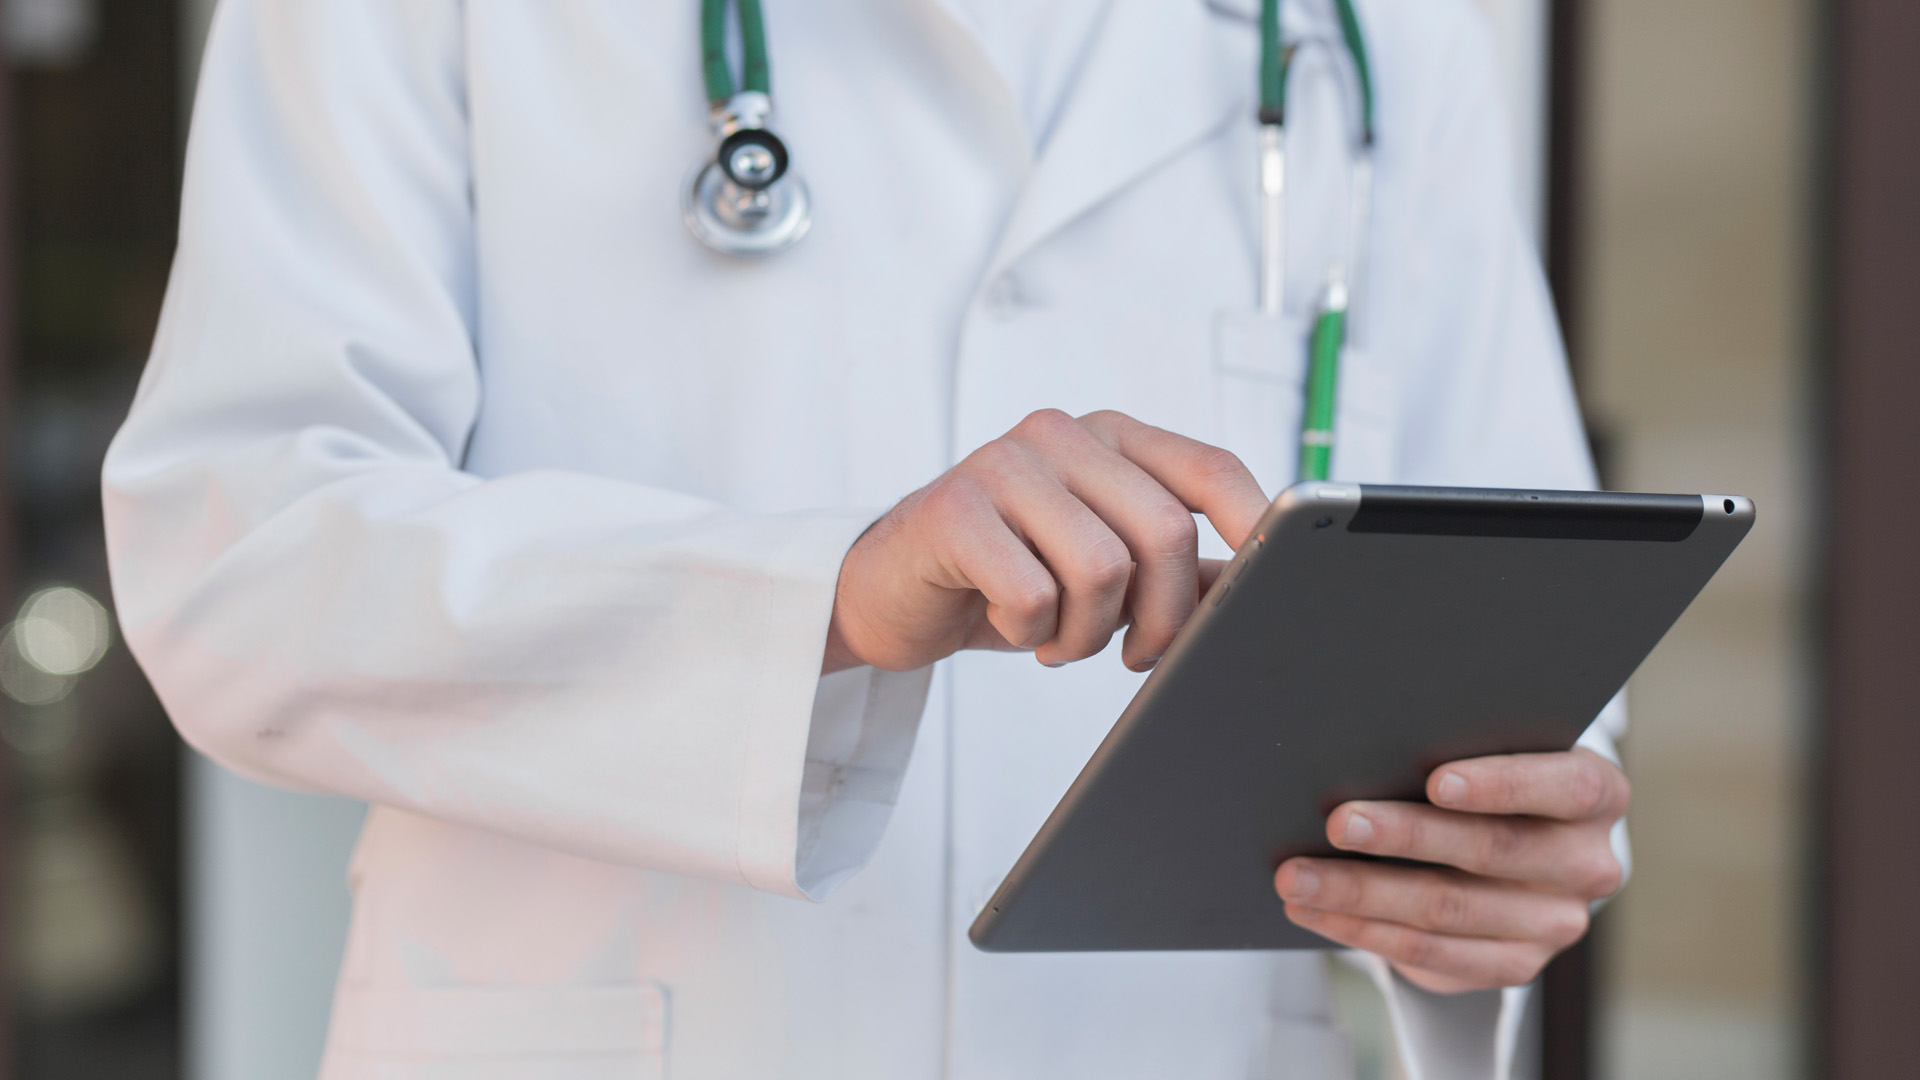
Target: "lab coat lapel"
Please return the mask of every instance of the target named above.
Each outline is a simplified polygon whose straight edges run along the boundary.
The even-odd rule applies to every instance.
[[[963,95],[981,108],[980,115],[988,121],[981,131],[989,153],[1019,176],[1032,167],[1031,143],[1017,103],[1003,73],[999,71],[974,26],[956,0],[911,0],[912,8],[923,31],[940,43],[941,68],[928,74],[931,81],[961,88]],[[899,0],[872,0],[877,5],[893,5]]]
[[[1219,39],[1215,19],[1198,0],[1114,0],[1091,44],[1047,145],[1017,203],[989,268],[988,282],[1048,236],[1229,120],[1241,107],[1250,108],[1254,69],[1237,63]]]

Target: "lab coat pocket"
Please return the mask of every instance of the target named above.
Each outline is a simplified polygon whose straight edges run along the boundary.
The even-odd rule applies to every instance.
[[[1215,442],[1239,455],[1266,490],[1274,494],[1295,481],[1308,356],[1310,320],[1296,312],[1272,316],[1249,310],[1218,311],[1214,320]],[[1396,471],[1398,402],[1395,382],[1380,353],[1350,342],[1342,354],[1336,398],[1335,439],[1329,478],[1352,482],[1391,483]]]
[[[1399,414],[1398,383],[1384,354],[1359,344],[1349,343],[1342,355],[1340,379],[1336,404],[1335,439],[1329,477],[1337,481],[1367,483],[1390,483],[1398,481]]]
[[[342,985],[335,1007],[326,1080],[608,1080],[661,1080],[665,1077],[670,995],[664,987],[652,982],[598,986],[526,987],[431,987]]]
[[[1306,320],[1292,313],[1273,316],[1246,309],[1216,311],[1213,328],[1213,366],[1215,430],[1211,441],[1237,454],[1268,493],[1276,493],[1292,481],[1297,467],[1298,439],[1307,366]]]

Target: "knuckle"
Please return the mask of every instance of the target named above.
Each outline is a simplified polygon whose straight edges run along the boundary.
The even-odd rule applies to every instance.
[[[1512,823],[1496,820],[1486,822],[1482,832],[1483,839],[1478,854],[1478,866],[1489,871],[1514,865],[1522,858],[1526,844],[1524,833]]]
[[[1623,871],[1619,861],[1609,849],[1601,849],[1583,858],[1576,871],[1576,885],[1582,893],[1592,899],[1596,899],[1612,895],[1622,884]]]
[[[1613,780],[1614,801],[1609,808],[1609,816],[1617,820],[1628,812],[1632,798],[1632,782],[1623,770],[1609,763],[1611,776]]]
[[[1236,477],[1247,472],[1245,465],[1235,453],[1221,447],[1206,445],[1197,452],[1192,464],[1195,475],[1201,480],[1209,482]]]
[[[997,439],[982,446],[969,455],[968,464],[991,476],[1006,476],[1025,470],[1030,464],[1028,453],[1011,437]]]
[[[1590,926],[1591,916],[1586,903],[1576,901],[1557,905],[1549,932],[1548,942],[1557,950],[1570,947],[1585,936]]]
[[[1581,766],[1575,770],[1572,782],[1572,796],[1577,818],[1584,819],[1600,816],[1607,809],[1613,798],[1613,786],[1605,763],[1595,760],[1577,758]]]
[[[1318,906],[1334,910],[1349,912],[1361,912],[1367,910],[1370,894],[1370,890],[1363,874],[1353,874],[1335,860],[1323,860],[1316,868],[1321,878],[1322,883]]]
[[[1123,424],[1132,422],[1132,418],[1125,414],[1116,410],[1108,409],[1101,409],[1086,414],[1079,419],[1083,425],[1098,430],[1109,430]]]
[[[1365,815],[1374,825],[1374,833],[1367,846],[1374,854],[1415,856],[1435,853],[1435,846],[1441,839],[1432,827],[1432,823],[1420,814],[1403,815],[1393,806],[1374,804],[1366,809]]]
[[[1154,514],[1147,541],[1156,556],[1185,556],[1197,551],[1199,534],[1197,525],[1191,512],[1176,502],[1170,502]]]
[[[1092,585],[1103,595],[1118,593],[1126,588],[1132,577],[1132,564],[1128,562],[1103,566],[1092,577]]]
[[[1056,408],[1046,408],[1032,412],[1022,419],[1013,430],[1013,434],[1021,437],[1049,441],[1059,438],[1062,432],[1069,427],[1078,427],[1078,422],[1065,412]]]
[[[1098,542],[1082,554],[1077,575],[1088,586],[1100,592],[1107,592],[1123,588],[1131,578],[1134,569],[1130,551],[1116,538]]]
[[[1535,979],[1551,957],[1551,953],[1540,950],[1528,949],[1503,956],[1494,962],[1492,973],[1498,985],[1502,987],[1522,986],[1531,982]]]
[[[1513,812],[1524,804],[1527,794],[1524,783],[1513,769],[1493,769],[1494,779],[1493,787],[1498,807],[1508,812]]]
[[[1425,970],[1433,970],[1442,959],[1442,946],[1439,938],[1431,934],[1411,929],[1405,933],[1396,951],[1397,958],[1410,966]]]
[[[954,476],[932,486],[919,501],[919,510],[945,529],[967,528],[977,525],[983,514],[990,506],[990,501],[980,486],[965,476]]]
[[[1055,608],[1058,601],[1058,588],[1051,578],[1041,574],[1034,574],[1023,580],[1001,604],[1010,614],[1025,621],[1041,619]]]
[[[1432,890],[1424,903],[1423,924],[1434,930],[1450,932],[1464,930],[1470,926],[1474,915],[1474,903],[1465,891],[1453,885],[1440,885]]]

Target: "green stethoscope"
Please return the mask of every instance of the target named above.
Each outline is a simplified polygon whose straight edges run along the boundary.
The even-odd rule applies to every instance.
[[[759,0],[736,0],[743,64],[738,89],[728,63],[726,31],[729,0],[701,0],[702,67],[712,126],[718,142],[715,156],[697,169],[683,195],[683,216],[696,238],[713,250],[734,257],[764,257],[785,249],[803,238],[811,226],[811,203],[806,185],[790,171],[790,156],[784,143],[767,126],[772,113],[765,27]]]
[[[785,249],[803,238],[811,225],[811,203],[805,184],[791,172],[788,148],[768,127],[772,112],[765,26],[759,0],[701,0],[702,72],[717,146],[714,157],[700,165],[684,190],[683,211],[688,227],[703,244],[725,255],[760,258]],[[1351,228],[1348,255],[1330,262],[1308,343],[1309,364],[1303,405],[1298,476],[1302,480],[1326,480],[1331,462],[1341,358],[1347,342],[1349,313],[1370,217],[1373,141],[1373,87],[1365,42],[1352,0],[1333,0],[1359,92],[1358,129],[1350,168]],[[1260,19],[1259,107],[1262,214],[1259,308],[1270,317],[1281,314],[1285,293],[1285,133],[1287,84],[1295,49],[1282,44],[1280,0],[1262,0]],[[737,5],[742,73],[737,87],[726,55],[729,5]]]
[[[1348,338],[1350,305],[1366,243],[1370,214],[1373,141],[1373,89],[1367,50],[1352,0],[1333,0],[1359,92],[1356,144],[1350,165],[1351,228],[1348,255],[1330,261],[1308,344],[1309,363],[1303,405],[1297,479],[1327,480],[1333,451],[1337,392],[1342,357]],[[1262,0],[1260,86],[1262,239],[1259,308],[1264,315],[1279,316],[1285,296],[1285,135],[1287,84],[1295,49],[1283,46],[1280,15],[1281,0]]]

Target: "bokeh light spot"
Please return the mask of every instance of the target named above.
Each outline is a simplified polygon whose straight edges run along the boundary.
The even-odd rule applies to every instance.
[[[57,586],[35,592],[23,606],[14,628],[17,649],[25,660],[46,674],[57,676],[74,676],[92,669],[108,650],[111,622],[104,606],[82,590],[68,586]]]

